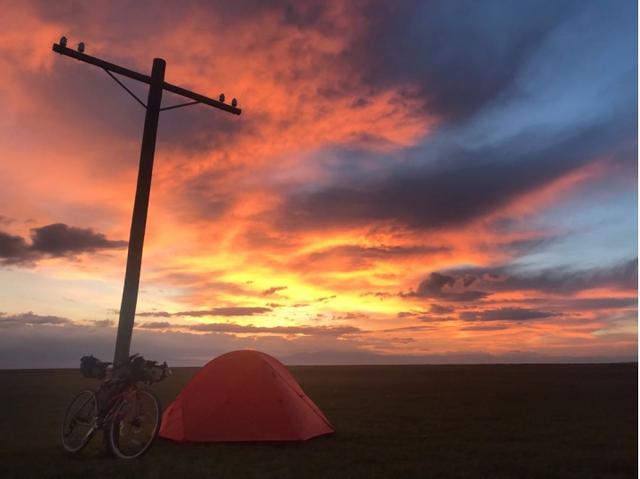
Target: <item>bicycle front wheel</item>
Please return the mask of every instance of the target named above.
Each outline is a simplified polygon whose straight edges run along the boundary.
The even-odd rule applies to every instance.
[[[97,428],[97,401],[94,392],[88,390],[84,390],[77,394],[72,400],[66,410],[62,426],[61,435],[61,441],[65,450],[72,453],[78,452],[85,447],[90,440]]]
[[[140,389],[130,398],[124,399],[116,410],[110,425],[110,443],[111,449],[116,456],[125,459],[131,459],[139,457],[147,451],[156,437],[160,427],[161,415],[162,408],[159,400],[155,394],[148,390]]]

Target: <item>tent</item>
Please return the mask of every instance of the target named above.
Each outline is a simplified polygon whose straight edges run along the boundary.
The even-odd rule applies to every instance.
[[[333,427],[322,412],[304,392],[284,365],[269,355],[254,350],[241,350],[225,354],[214,359],[207,364],[194,376],[164,413],[159,434],[164,438],[182,442],[275,441],[299,441],[334,432]]]

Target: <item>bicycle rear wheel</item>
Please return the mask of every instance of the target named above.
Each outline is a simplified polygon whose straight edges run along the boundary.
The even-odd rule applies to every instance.
[[[147,451],[156,437],[160,427],[161,415],[162,408],[159,400],[153,392],[144,389],[136,390],[134,397],[125,399],[117,408],[110,426],[110,443],[111,449],[116,456],[125,459],[131,459],[139,457]]]
[[[97,428],[97,401],[94,392],[88,390],[84,390],[77,394],[72,400],[66,410],[61,430],[61,441],[65,450],[72,453],[78,452],[87,445]]]

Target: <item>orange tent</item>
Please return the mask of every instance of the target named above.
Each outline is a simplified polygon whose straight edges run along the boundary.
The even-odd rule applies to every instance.
[[[243,350],[228,353],[218,357],[208,363],[194,376],[164,413],[159,435],[176,441],[211,442],[244,441],[299,441],[334,432],[333,427],[317,406],[306,395],[285,366],[273,357],[257,351]]]

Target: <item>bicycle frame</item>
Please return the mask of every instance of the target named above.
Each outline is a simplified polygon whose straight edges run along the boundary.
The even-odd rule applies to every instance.
[[[95,417],[92,418],[90,423],[85,425],[92,427],[87,433],[85,437],[91,438],[98,430],[103,428],[113,420],[116,412],[123,401],[133,399],[138,390],[137,384],[129,384],[125,390],[114,395],[110,400],[107,408],[106,409],[107,412],[103,414],[98,413]]]
[[[138,388],[136,384],[129,384],[125,390],[115,395],[111,399],[107,408],[107,413],[101,418],[103,426],[113,420],[116,412],[122,402],[129,400],[134,400],[135,396],[138,391]]]
[[[137,355],[132,355],[129,360],[130,364],[119,366],[110,370],[109,378],[94,390],[86,390],[78,394],[68,406],[61,432],[62,445],[68,452],[77,453],[88,444],[98,430],[103,429],[105,433],[105,441],[109,435],[107,448],[115,448],[118,456],[126,459],[144,454],[157,434],[161,418],[161,405],[157,397],[151,392],[140,387],[143,383],[149,385],[165,378],[171,371],[165,363],[159,365],[154,361],[149,361]],[[136,452],[121,452],[119,444],[120,434],[138,434],[146,423],[149,411],[155,412],[152,433],[142,449]],[[76,426],[82,426],[82,430],[75,432],[80,434],[79,439],[70,439],[76,443],[67,441]],[[84,371],[81,367],[84,377],[96,378],[105,376]],[[149,395],[153,402],[153,408],[148,409],[144,399]],[[109,365],[95,360],[102,365]]]

